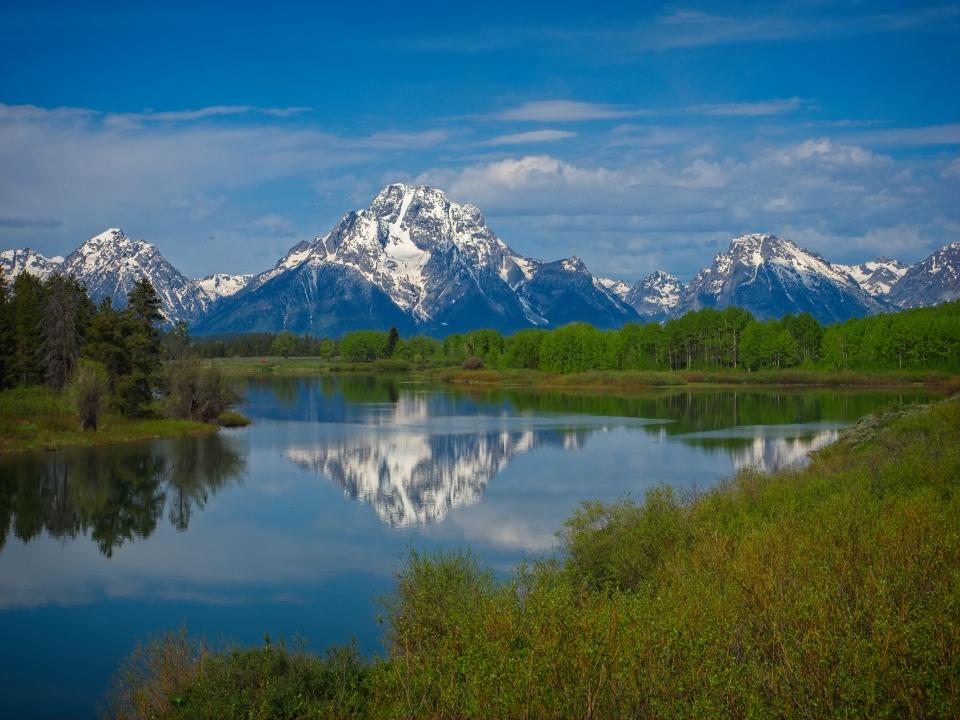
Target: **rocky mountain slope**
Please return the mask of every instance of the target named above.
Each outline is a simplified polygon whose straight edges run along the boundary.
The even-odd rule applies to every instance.
[[[197,327],[198,333],[219,333],[266,329],[335,334],[360,327],[389,327],[441,335],[485,326],[507,332],[535,325],[557,325],[577,319],[614,327],[637,315],[593,277],[579,259],[544,263],[519,256],[489,229],[477,207],[452,203],[442,191],[430,187],[395,184],[386,186],[366,209],[346,213],[328,234],[294,247],[275,267],[250,280],[246,288],[221,302]]]
[[[960,299],[960,242],[953,242],[942,247],[925,259],[909,269],[891,289],[888,296],[889,301],[899,308],[906,308],[928,306],[950,301]]]
[[[675,314],[686,289],[677,277],[662,271],[656,271],[641,280],[629,289],[624,299],[638,314],[644,320],[650,322],[659,322],[667,319]]]
[[[680,313],[707,307],[721,308],[733,305],[745,308],[759,318],[776,318],[790,313],[808,312],[823,324],[880,312],[885,306],[865,292],[849,274],[836,268],[819,255],[802,249],[791,241],[767,234],[751,234],[734,238],[727,251],[716,256],[711,267],[701,270],[687,287],[679,308]]]
[[[0,252],[0,274],[9,287],[15,277],[22,272],[26,272],[41,279],[45,279],[56,272],[62,266],[64,258],[59,256],[48,258],[29,248],[7,250]]]
[[[138,280],[145,277],[151,281],[161,300],[161,311],[169,321],[182,320],[194,323],[209,306],[209,301],[196,282],[187,278],[161,255],[155,246],[147,242],[128,238],[120,228],[112,228],[87,240],[64,260],[59,272],[78,277],[96,302],[110,296],[115,307],[125,307],[128,293]]]
[[[846,272],[859,284],[861,288],[871,296],[879,298],[888,295],[893,286],[903,277],[910,267],[898,261],[887,258],[878,258],[858,265],[849,265],[833,264],[836,269]]]

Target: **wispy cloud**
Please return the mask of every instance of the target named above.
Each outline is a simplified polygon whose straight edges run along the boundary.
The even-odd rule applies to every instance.
[[[613,105],[569,100],[529,101],[515,107],[492,113],[488,117],[492,119],[508,121],[564,122],[572,122],[632,117],[644,114],[643,110],[621,108]]]
[[[810,102],[798,97],[749,102],[696,105],[686,108],[684,112],[714,116],[757,116],[780,115],[791,113],[809,105]]]
[[[856,134],[855,138],[861,142],[876,144],[900,146],[922,146],[955,145],[960,144],[960,123],[914,127],[880,129]]]
[[[576,137],[576,132],[551,129],[542,129],[533,131],[502,135],[492,138],[479,144],[486,146],[519,145],[526,144],[550,142]]]
[[[36,219],[17,217],[0,217],[0,227],[5,228],[23,229],[32,228],[56,228],[62,225],[61,220],[49,219]]]

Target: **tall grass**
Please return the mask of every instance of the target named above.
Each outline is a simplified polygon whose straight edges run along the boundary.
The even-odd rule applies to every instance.
[[[175,692],[185,701],[155,716],[161,717],[307,717],[351,716],[361,704],[365,716],[389,718],[956,718],[960,712],[960,398],[862,423],[804,468],[767,475],[746,471],[719,488],[688,499],[663,488],[650,493],[642,503],[586,504],[568,520],[560,534],[564,552],[559,560],[520,566],[507,581],[499,581],[469,554],[411,555],[385,608],[387,657],[368,664],[355,664],[344,670],[352,694],[342,697],[301,689],[302,706],[288,698],[268,707],[247,691],[262,682],[236,671],[248,662],[244,655],[218,655],[236,681],[222,684],[205,664]],[[217,688],[200,703],[191,700],[199,689]],[[277,671],[275,682],[286,687],[290,674]],[[210,698],[219,698],[233,715],[223,712]]]

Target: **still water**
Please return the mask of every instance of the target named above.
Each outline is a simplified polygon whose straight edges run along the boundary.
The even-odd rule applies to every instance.
[[[878,408],[925,399],[919,394],[744,391],[666,391],[629,397],[500,391],[469,393],[381,378],[348,376],[332,378],[250,382],[242,411],[254,420],[253,426],[212,436],[0,457],[0,716],[14,718],[91,717],[114,669],[139,638],[183,626],[207,639],[257,643],[265,636],[306,638],[314,649],[355,639],[364,653],[379,652],[376,597],[390,593],[393,578],[408,551],[470,547],[485,563],[505,573],[519,559],[554,552],[561,522],[586,499],[642,498],[646,489],[666,483],[688,491],[703,490],[748,465],[768,470],[805,460],[807,453],[831,443],[843,426]]]

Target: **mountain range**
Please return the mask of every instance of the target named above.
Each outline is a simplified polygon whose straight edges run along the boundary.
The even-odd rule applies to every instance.
[[[898,309],[931,305],[960,298],[960,242],[949,243],[913,267],[884,257],[857,265],[836,264],[787,240],[768,234],[747,234],[732,239],[729,247],[686,284],[667,272],[658,271],[633,284],[594,276],[578,256],[547,262],[523,256],[504,243],[486,224],[478,207],[452,202],[440,189],[392,183],[380,191],[367,208],[346,213],[327,234],[295,245],[270,269],[251,275],[216,274],[196,280],[181,274],[150,242],[128,238],[120,229],[110,229],[89,239],[66,257],[48,258],[28,248],[0,251],[0,272],[9,283],[21,270],[45,279],[56,272],[77,276],[96,301],[109,296],[120,307],[137,278],[148,277],[158,291],[167,321],[185,320],[197,335],[289,331],[334,336],[355,329],[396,327],[403,334],[422,333],[440,335],[486,327],[509,333],[526,327],[552,327],[583,320],[602,328],[616,328],[627,322],[660,322],[694,309],[741,306],[763,320],[803,311],[826,323]]]

